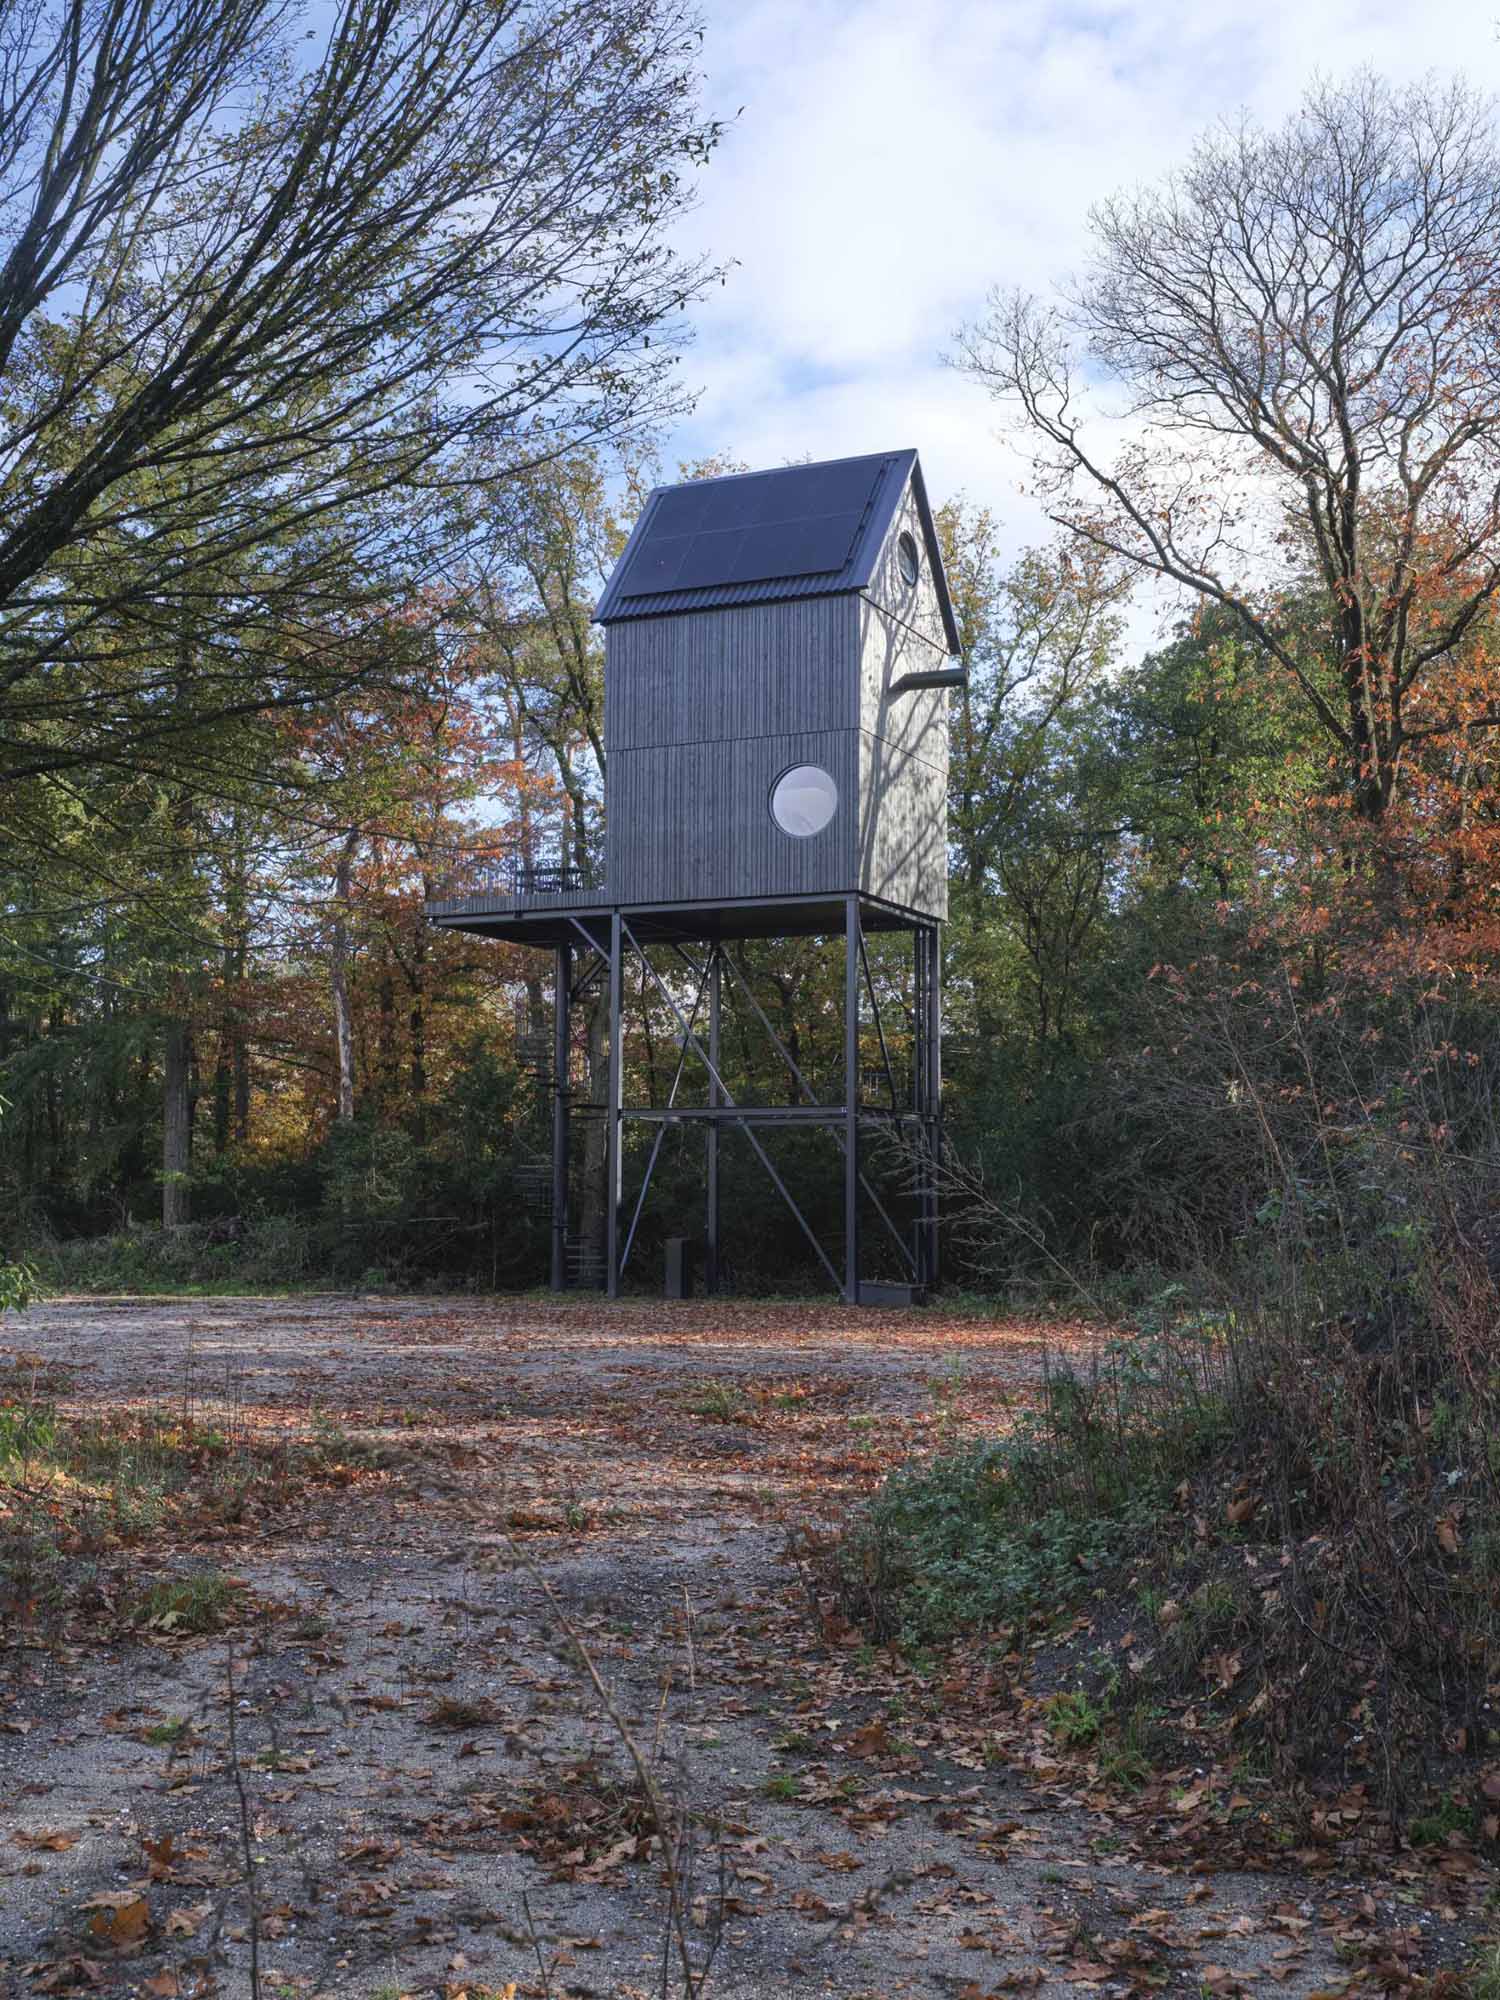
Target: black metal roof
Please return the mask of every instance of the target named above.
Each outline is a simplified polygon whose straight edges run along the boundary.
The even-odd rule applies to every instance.
[[[706,608],[852,592],[866,588],[908,482],[912,484],[951,653],[959,650],[957,631],[917,454],[908,449],[682,483],[653,490],[595,609],[598,623]]]

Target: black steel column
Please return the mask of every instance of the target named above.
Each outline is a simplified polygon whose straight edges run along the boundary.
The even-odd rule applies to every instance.
[[[928,1175],[926,1133],[927,1027],[925,984],[927,961],[924,927],[913,926],[913,1038],[910,1109],[913,1115],[916,1145],[911,1167],[912,1186],[916,1205],[914,1240],[917,1284],[925,1284],[929,1278]]]
[[[606,1117],[606,1294],[612,1299],[619,1296],[619,1226],[623,1187],[622,1134],[623,1037],[622,1018],[622,927],[619,909],[611,912],[610,957],[608,972],[609,1054]]]
[[[845,946],[845,1126],[845,1266],[844,1299],[857,1305],[859,1294],[859,1087],[860,923],[858,897],[846,897]]]
[[[556,948],[554,979],[553,1116],[552,1128],[551,1290],[561,1293],[567,1286],[566,1252],[568,1208],[569,1100],[571,1039],[570,1020],[571,998],[571,950],[566,944]]]
[[[942,1145],[941,1060],[941,932],[937,924],[926,928],[928,967],[924,996],[926,1004],[926,1081],[927,1115],[923,1122],[923,1140],[928,1156],[928,1249],[929,1283],[937,1283],[940,1276],[938,1196]]]
[[[719,1280],[720,1219],[720,1121],[709,1120],[706,1134],[706,1223],[705,1288],[711,1294],[717,1292]],[[720,948],[716,942],[711,948],[708,970],[709,982],[709,1058],[710,1066],[709,1101],[712,1108],[723,1104],[719,1084],[722,975]]]

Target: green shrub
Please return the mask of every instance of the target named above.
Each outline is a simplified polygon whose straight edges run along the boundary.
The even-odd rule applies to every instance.
[[[143,1594],[132,1609],[135,1621],[153,1630],[183,1634],[202,1634],[219,1628],[235,1600],[235,1588],[228,1578],[218,1570],[208,1570],[185,1578],[162,1581]]]
[[[57,1432],[56,1413],[50,1406],[42,1404],[0,1404],[0,1477],[4,1476],[6,1468],[24,1463],[34,1457],[48,1455],[55,1444]]]
[[[1456,1833],[1466,1837],[1472,1837],[1478,1829],[1478,1815],[1451,1794],[1441,1800],[1431,1812],[1413,1817],[1409,1829],[1409,1838],[1415,1847],[1445,1845],[1450,1834]]]
[[[743,1390],[734,1384],[715,1379],[708,1382],[687,1397],[684,1405],[690,1413],[721,1423],[735,1423],[744,1419],[749,1410],[749,1400]]]
[[[0,1261],[0,1313],[8,1311],[24,1311],[32,1302],[36,1293],[36,1274],[29,1263]]]
[[[1084,1688],[1054,1694],[1044,1705],[1048,1730],[1055,1740],[1066,1747],[1077,1748],[1094,1742],[1100,1734],[1104,1721],[1104,1713]]]
[[[1118,1342],[1087,1379],[1063,1370],[1050,1374],[1042,1411],[1023,1415],[1012,1435],[947,1453],[892,1475],[833,1552],[833,1574],[850,1614],[881,1636],[913,1644],[1013,1622],[1041,1609],[1060,1609],[1077,1600],[1169,1499],[1176,1484],[1223,1442],[1230,1422],[1224,1397],[1183,1383],[1183,1357],[1165,1341],[1156,1339],[1127,1354]],[[1171,1394],[1179,1400],[1164,1413],[1155,1406]]]

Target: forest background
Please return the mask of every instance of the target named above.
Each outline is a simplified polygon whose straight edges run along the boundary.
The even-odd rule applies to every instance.
[[[549,1112],[534,1060],[549,968],[513,947],[431,928],[423,907],[476,862],[598,870],[606,764],[595,595],[652,480],[733,470],[733,458],[662,468],[686,311],[718,274],[663,247],[719,135],[692,112],[693,22],[657,0],[603,9],[346,6],[311,58],[259,0],[166,11],[123,1],[8,17],[7,133],[0,744],[0,1227],[6,1247],[59,1284],[380,1282],[517,1287],[545,1276],[549,1225],[535,1195]],[[1500,172],[1489,105],[1460,86],[1398,89],[1366,77],[1314,90],[1282,130],[1217,133],[1172,182],[1099,211],[1092,267],[1049,307],[997,294],[952,357],[1021,429],[1057,539],[1008,560],[1000,522],[960,495],[938,515],[970,680],[952,705],[952,919],[945,937],[950,1278],[967,1285],[1157,1294],[1190,1270],[1335,1243],[1366,1291],[1408,1285],[1434,1229],[1487,1275],[1493,1162],[1495,590],[1500,586]],[[808,1075],[836,1062],[841,981],[816,940],[754,946],[746,975]],[[730,1275],[745,1287],[815,1285],[770,1183],[747,1154],[731,1199]],[[629,1090],[663,1102],[680,1052],[667,1003],[646,985],[629,997]],[[664,1158],[642,1243],[692,1229],[698,1165],[684,1140]],[[1168,644],[1131,644],[1130,590],[1144,573],[1179,587],[1183,614]],[[783,1162],[816,1225],[837,1178],[794,1139]],[[586,1142],[575,1167],[582,1239],[601,1230],[598,1160]],[[1077,426],[1078,384],[1106,392],[1109,462]],[[584,1008],[575,1085],[597,1094],[603,1024]],[[747,1040],[728,1059],[741,1085],[768,1083]]]
[[[1394,1806],[1411,1782],[1476,1766],[1429,1824],[1433,1845],[1500,1840],[1500,1116],[1500,750],[1500,148],[1495,107],[1462,81],[1315,83],[1284,123],[1218,126],[1169,178],[1098,206],[1079,274],[1043,300],[997,290],[973,324],[933,335],[1014,447],[1048,537],[1018,556],[986,507],[953,495],[937,516],[968,676],[952,703],[951,919],[945,931],[944,1256],[949,1286],[1088,1313],[1095,1367],[1049,1378],[1004,1432],[899,1471],[805,1562],[823,1601],[874,1636],[921,1648],[972,1628],[1021,1639],[1079,1602],[1101,1610],[1101,1671],[1045,1712],[1109,1750],[1119,1783],[1198,1763],[1205,1728],[1256,1773],[1356,1780]],[[34,1287],[535,1286],[547,1273],[547,962],[428,922],[427,903],[485,870],[598,872],[608,772],[594,598],[652,481],[733,469],[668,459],[695,305],[724,273],[671,247],[722,133],[698,112],[700,28],[673,0],[341,0],[311,25],[280,0],[0,0],[0,1308]],[[763,1013],[811,1086],[835,1088],[842,1048],[840,947],[804,939],[748,946],[723,1072],[738,1097],[803,1088],[748,1030]],[[735,1290],[818,1288],[818,1261],[753,1154],[726,1145],[724,1274]],[[665,1104],[679,1074],[678,979],[666,963],[628,991],[623,1066],[632,1099]],[[687,1126],[667,1129],[630,1277],[654,1284],[663,1235],[695,1232],[702,1152]],[[837,1242],[839,1176],[817,1133],[782,1132],[775,1157],[816,1235]],[[599,1120],[574,1147],[573,1238],[586,1275],[604,1227]],[[877,940],[887,1039],[864,1037],[872,1074],[910,1053],[910,972]],[[579,1105],[603,1095],[601,1006],[585,995],[569,1077]],[[1176,627],[1143,645],[1140,602],[1167,593]],[[912,1165],[894,1143],[868,1160],[898,1192]]]

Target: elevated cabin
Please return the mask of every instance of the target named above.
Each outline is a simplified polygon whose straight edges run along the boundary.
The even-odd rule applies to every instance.
[[[471,888],[459,879],[429,913],[442,924],[546,944],[570,934],[566,913],[618,908],[658,917],[663,935],[682,923],[684,934],[819,931],[841,927],[843,899],[860,897],[866,928],[946,917],[947,694],[959,643],[917,452],[906,450],[666,486],[653,491],[595,610],[605,634],[606,847],[603,883],[583,887],[547,872]]]
[[[555,1289],[593,1279],[614,1296],[629,1262],[666,1125],[700,1124],[705,1140],[705,1282],[719,1283],[721,1132],[743,1134],[832,1282],[850,1302],[920,1298],[937,1274],[937,1180],[941,1112],[939,927],[947,912],[947,690],[961,681],[956,628],[917,454],[907,450],[667,486],[652,493],[595,610],[605,633],[606,827],[604,881],[586,884],[530,855],[460,876],[428,910],[436,923],[554,949],[552,1054],[542,1067],[553,1104],[551,1160],[522,1163],[517,1184],[545,1187]],[[732,942],[757,935],[842,935],[844,946],[843,1061],[838,1101],[820,1099],[749,990]],[[675,1017],[683,1059],[666,1106],[625,1101],[622,1010],[627,958]],[[819,1239],[757,1134],[792,1125],[829,1129],[843,1157],[843,1229],[831,1248]],[[790,1102],[736,1102],[717,1061],[726,989],[736,989],[796,1084]],[[893,1065],[863,940],[874,929],[912,935],[911,1053],[900,1077]],[[573,1007],[600,976],[607,990],[609,1070],[603,1102],[584,1100],[574,1086]],[[569,1177],[571,1123],[603,1113],[606,1159],[601,1241],[587,1242]],[[862,1133],[873,1124],[913,1140],[911,1186],[884,1201],[861,1161]],[[654,1132],[631,1215],[624,1208],[625,1131]],[[650,962],[654,944],[697,984],[685,1005]],[[678,1095],[688,1062],[708,1082],[706,1103]],[[867,1275],[878,1244],[897,1280]]]

